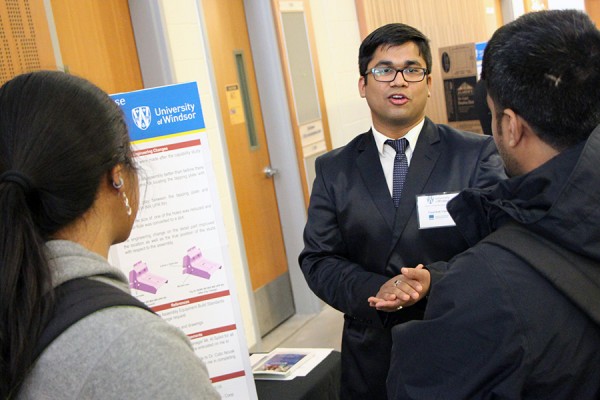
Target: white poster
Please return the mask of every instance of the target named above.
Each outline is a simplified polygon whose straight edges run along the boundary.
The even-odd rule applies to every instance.
[[[190,339],[197,354],[207,366],[211,380],[223,398],[238,399],[257,399],[227,248],[225,231],[222,220],[198,90],[196,83],[187,83],[113,95],[113,100],[123,108],[129,128],[136,161],[140,169],[140,209],[130,237],[126,242],[112,247],[110,257],[111,263],[120,267],[129,278],[132,293],[167,321],[184,331]]]

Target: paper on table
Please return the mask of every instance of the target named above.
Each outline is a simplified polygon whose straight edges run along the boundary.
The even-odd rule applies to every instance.
[[[309,359],[288,375],[254,375],[254,380],[291,380],[298,376],[305,376],[330,354],[334,349],[322,348],[277,348],[272,351],[275,352],[296,353],[300,352],[310,354]],[[267,357],[271,353],[255,353],[250,356],[250,360],[252,367],[256,366]]]

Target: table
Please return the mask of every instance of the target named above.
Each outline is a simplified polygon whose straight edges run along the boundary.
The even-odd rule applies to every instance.
[[[259,400],[339,400],[341,376],[341,353],[338,351],[333,351],[306,376],[297,377],[292,380],[285,381],[269,380],[255,380]]]

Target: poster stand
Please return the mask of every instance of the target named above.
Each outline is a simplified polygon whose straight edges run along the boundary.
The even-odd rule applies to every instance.
[[[109,260],[129,277],[132,294],[148,305],[166,321],[181,329],[190,339],[196,353],[205,363],[214,386],[224,399],[257,399],[230,260],[228,256],[226,235],[220,208],[197,84],[193,82],[112,95],[112,99],[123,109],[129,130],[136,162],[139,169],[140,205],[131,235],[127,241],[111,248]]]

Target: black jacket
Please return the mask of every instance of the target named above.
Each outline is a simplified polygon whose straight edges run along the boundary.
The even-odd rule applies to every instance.
[[[387,382],[390,399],[599,399],[600,395],[600,171],[597,164],[600,157],[600,126],[587,141],[563,152],[528,174],[510,179],[484,190],[466,190],[448,204],[448,208],[464,237],[473,247],[449,262],[448,271],[432,288],[424,321],[394,327],[392,360]],[[542,272],[510,251],[481,239],[508,222],[516,222],[562,249],[585,258],[585,262],[574,264],[569,257],[560,261],[560,271]]]
[[[304,237],[305,247],[299,257],[300,265],[310,287],[321,299],[345,314],[345,320],[342,347],[342,389],[344,398],[369,399],[386,399],[385,380],[387,376],[391,346],[390,325],[423,317],[424,303],[393,313],[379,313],[368,305],[367,297],[376,295],[380,287],[392,277],[400,273],[401,267],[450,259],[467,248],[467,244],[455,227],[419,229],[415,196],[425,193],[457,192],[468,187],[483,187],[497,182],[505,177],[501,160],[491,137],[459,131],[444,125],[437,125],[426,119],[414,150],[399,207],[395,208],[385,179],[374,138],[371,132],[361,134],[342,148],[334,150],[318,158],[316,164],[316,176],[313,186]]]

